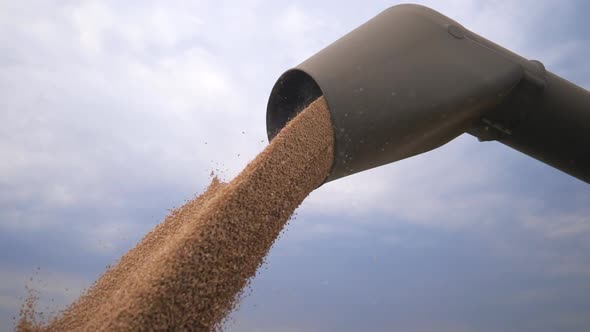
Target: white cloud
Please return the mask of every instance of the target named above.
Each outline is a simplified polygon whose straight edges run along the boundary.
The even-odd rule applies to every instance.
[[[540,215],[536,214],[532,214],[527,218],[525,220],[525,225],[531,229],[541,232],[548,239],[588,235],[590,232],[590,211],[584,207],[578,211],[574,211],[558,213],[552,212],[552,213]]]
[[[42,12],[26,10],[24,5],[9,7],[13,15],[3,14],[4,27],[18,35],[27,36],[26,43],[8,42],[20,64],[8,63],[0,69],[0,81],[6,85],[0,103],[2,107],[0,133],[9,138],[0,141],[6,160],[0,167],[4,182],[0,197],[9,202],[35,200],[42,208],[25,213],[16,209],[5,209],[2,226],[19,227],[43,227],[59,221],[46,217],[45,209],[64,209],[79,204],[124,208],[127,198],[118,193],[120,186],[134,186],[147,180],[192,187],[198,191],[213,168],[230,179],[265,146],[264,109],[267,94],[279,73],[302,60],[348,30],[347,18],[355,15],[339,7],[336,16],[295,3],[284,6],[269,6],[266,2],[254,1],[221,9],[208,3],[171,3],[166,6],[150,3],[139,5],[89,1],[83,3],[44,7]],[[304,209],[325,214],[357,215],[359,223],[371,223],[370,215],[377,212],[404,222],[435,226],[461,226],[494,221],[491,211],[505,209],[524,210],[536,205],[526,197],[516,197],[496,183],[495,175],[506,170],[486,154],[498,152],[468,137],[463,137],[431,153],[328,183],[305,202]],[[492,5],[469,1],[453,1],[444,3],[424,2],[477,32],[510,48],[529,54],[527,40],[547,12],[556,10],[556,5],[502,2]],[[550,64],[571,55],[580,45],[572,42],[572,46],[548,56]],[[374,5],[376,14],[382,7]]]
[[[0,99],[2,125],[0,132],[6,138],[0,141],[6,160],[0,167],[4,182],[0,197],[9,202],[35,200],[45,208],[65,208],[81,203],[123,207],[127,198],[117,194],[117,186],[153,181],[194,187],[198,182],[202,187],[210,169],[218,169],[231,178],[265,146],[264,106],[268,92],[277,74],[323,47],[348,29],[346,20],[357,16],[342,7],[335,12],[341,16],[329,15],[323,10],[311,10],[303,4],[273,6],[257,0],[223,9],[207,3],[173,3],[163,6],[151,3],[142,5],[89,1],[75,4],[42,7],[42,11],[32,11],[13,3],[3,15],[2,25],[16,36],[27,36],[23,43],[7,40],[16,63],[9,62],[0,68],[0,81],[5,88]],[[496,183],[495,174],[506,171],[487,154],[495,151],[469,137],[463,137],[436,151],[327,184],[307,201],[304,208],[325,213],[365,216],[378,212],[406,222],[433,225],[468,225],[494,220],[490,211],[535,206],[527,197],[516,197]],[[510,48],[530,54],[534,49],[526,41],[548,12],[557,10],[556,5],[548,2],[540,4],[503,2],[492,5],[471,1],[452,1],[444,3],[424,2],[479,33]],[[2,224],[40,227],[53,221],[43,217],[43,208],[36,214],[11,209],[4,211]],[[579,50],[579,44],[572,42],[569,47],[547,57],[550,64]],[[361,217],[358,222],[366,222],[371,218]]]
[[[531,204],[526,197],[518,197],[518,203],[513,204],[514,196],[491,181],[503,170],[502,165],[490,163],[498,156],[498,152],[483,145],[470,136],[463,136],[450,144],[435,151],[375,169],[353,175],[327,184],[311,197],[305,207],[318,213],[353,216],[363,223],[370,219],[371,214],[385,215],[398,222],[409,222],[437,227],[474,225],[492,221],[495,215],[490,212],[502,208],[516,209],[516,205],[520,205],[523,209]],[[487,156],[482,155],[487,152]]]
[[[92,55],[97,55],[103,52],[105,39],[105,34],[113,25],[113,15],[109,8],[102,3],[98,2],[88,2],[86,3],[82,3],[77,7],[73,8],[72,13],[72,18],[75,28],[78,32],[81,46]]]

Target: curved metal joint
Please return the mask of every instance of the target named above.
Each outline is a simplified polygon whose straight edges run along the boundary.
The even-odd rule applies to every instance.
[[[270,139],[295,115],[322,93],[329,104],[335,131],[335,162],[328,181],[415,155],[439,147],[465,132],[484,114],[498,105],[523,78],[524,68],[504,54],[480,43],[456,22],[428,8],[415,5],[403,5],[392,7],[327,47],[295,68],[283,74],[272,91],[267,110],[267,127]]]

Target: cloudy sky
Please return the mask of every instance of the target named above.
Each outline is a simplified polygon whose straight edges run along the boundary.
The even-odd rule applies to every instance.
[[[396,2],[388,1],[101,1],[0,1],[0,306],[0,331],[11,330],[28,285],[40,291],[42,310],[57,310],[66,305],[167,214],[168,210],[204,190],[213,171],[230,180],[266,145],[265,108],[270,89],[280,74]],[[252,288],[227,325],[229,331],[589,331],[590,323],[590,186],[495,142],[481,143],[467,134],[435,151],[326,184],[309,197],[272,251],[267,264],[252,282]],[[472,30],[528,58],[542,60],[550,70],[586,88],[590,87],[588,2],[582,1],[450,1],[421,2],[455,19]]]

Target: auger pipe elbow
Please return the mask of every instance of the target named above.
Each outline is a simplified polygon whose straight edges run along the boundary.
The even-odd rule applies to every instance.
[[[431,9],[417,5],[398,5],[388,9],[282,75],[272,89],[267,108],[267,130],[270,141],[291,118],[322,94],[329,105],[335,134],[335,160],[328,181],[399,160],[434,149],[467,132],[476,136],[482,141],[497,140],[590,183],[590,96],[588,91],[547,72],[541,62],[528,60],[470,31],[451,19]]]

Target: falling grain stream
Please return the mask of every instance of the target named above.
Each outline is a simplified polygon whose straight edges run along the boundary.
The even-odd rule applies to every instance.
[[[241,292],[255,274],[289,218],[310,192],[319,186],[327,177],[333,161],[333,135],[329,109],[322,96],[288,124],[256,158],[237,177],[227,184],[214,179],[205,193],[172,212],[165,220],[149,233],[114,266],[108,270],[77,300],[58,317],[43,325],[31,321],[24,314],[17,328],[22,331],[79,331],[183,330],[206,331],[219,329],[223,320],[235,306]]]

